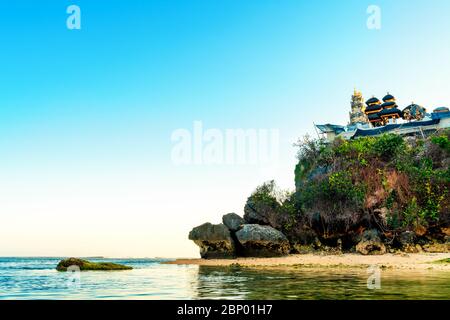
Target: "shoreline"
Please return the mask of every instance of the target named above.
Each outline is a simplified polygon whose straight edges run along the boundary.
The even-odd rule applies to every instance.
[[[438,260],[446,259],[450,259],[450,253],[406,253],[394,254],[389,253],[382,255],[364,255],[349,253],[338,255],[300,254],[269,258],[246,258],[224,259],[177,259],[173,261],[164,262],[164,264],[187,265],[212,266],[217,267],[230,266],[253,267],[307,267],[318,268],[322,267],[329,268],[361,268],[373,265],[377,265],[383,268],[399,269],[434,270],[450,271],[450,263],[432,263]]]

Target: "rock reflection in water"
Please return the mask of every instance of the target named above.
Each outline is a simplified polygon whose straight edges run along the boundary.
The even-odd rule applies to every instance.
[[[214,267],[207,266],[199,266],[196,282],[192,281],[194,295],[193,299],[450,299],[450,272],[430,270],[421,271],[411,270],[381,270],[381,289],[368,289],[367,284],[368,274],[365,268],[358,269],[302,268],[289,267],[269,268]]]

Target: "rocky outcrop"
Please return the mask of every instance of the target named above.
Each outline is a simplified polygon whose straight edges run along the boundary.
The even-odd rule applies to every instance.
[[[234,258],[236,254],[234,241],[231,236],[230,230],[223,224],[214,225],[210,223],[205,223],[191,230],[189,234],[189,239],[194,241],[200,248],[200,253],[201,257],[206,259],[225,258]]]
[[[440,231],[446,236],[444,237],[450,237],[450,227],[442,227]]]
[[[245,220],[241,217],[235,213],[228,213],[222,217],[222,221],[225,226],[231,231],[234,232],[238,231],[241,227],[241,226],[245,224]]]
[[[307,226],[302,224],[297,223],[284,232],[290,243],[291,247],[291,253],[300,253],[298,254],[307,253],[311,253],[315,251],[321,247],[321,244],[317,234],[314,230]]]
[[[435,253],[450,252],[450,242],[443,243],[433,242],[432,243],[428,243],[423,246],[423,250],[426,252],[431,253]]]
[[[292,253],[316,252],[338,254],[346,252],[358,252],[364,255],[404,252],[450,252],[450,205],[448,173],[450,162],[450,130],[444,130],[430,136],[402,137],[392,132],[375,137],[362,137],[358,139],[335,139],[332,143],[306,138],[298,141],[298,163],[295,169],[295,192],[281,191],[273,181],[268,181],[257,187],[247,199],[243,218],[233,213],[223,215],[220,236],[212,236],[203,230],[213,227],[198,226],[203,231],[195,236],[195,228],[189,237],[200,246],[202,257],[227,256],[271,256]]]
[[[236,237],[242,247],[242,255],[250,257],[256,256],[257,257],[263,257],[280,256],[288,254],[290,250],[290,245],[288,240],[284,234],[277,230],[269,226],[266,226],[254,224],[246,224],[236,233]]]
[[[132,267],[114,263],[106,262],[91,262],[86,260],[75,258],[70,258],[68,259],[61,260],[58,264],[56,268],[57,271],[68,271],[72,267],[77,267],[81,271],[103,271],[124,270],[129,270],[133,269]]]
[[[201,257],[206,259],[223,258],[232,258],[240,256],[247,257],[269,257],[286,255],[290,252],[291,248],[289,241],[282,232],[266,225],[250,224],[246,224],[243,218],[234,213],[230,213],[223,216],[223,224],[214,225],[209,222],[194,228],[189,234],[189,239],[194,241],[200,248],[200,253]]]
[[[268,225],[274,228],[279,228],[279,217],[277,205],[274,203],[266,203],[263,201],[256,201],[253,199],[249,198],[244,208],[244,219],[247,224],[253,224]]]
[[[378,255],[386,253],[386,248],[384,244],[381,240],[378,232],[375,228],[370,230],[366,230],[362,235],[361,241],[356,245],[356,251],[364,255]]]
[[[405,252],[410,253],[414,253],[421,252],[422,248],[417,244],[415,244],[416,239],[416,235],[415,232],[411,231],[406,231],[404,232],[403,232],[399,235],[398,240],[400,245],[400,249]]]

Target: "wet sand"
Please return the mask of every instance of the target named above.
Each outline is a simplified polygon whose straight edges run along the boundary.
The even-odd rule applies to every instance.
[[[307,254],[291,255],[283,257],[267,258],[248,258],[226,259],[212,259],[208,260],[202,259],[177,259],[173,261],[166,262],[167,264],[188,265],[215,266],[228,266],[237,264],[241,266],[254,267],[294,266],[299,267],[366,267],[370,265],[377,265],[382,267],[398,269],[417,269],[446,270],[450,271],[450,263],[432,263],[435,261],[450,258],[450,253],[421,253],[409,254],[404,253],[400,254],[390,254],[366,256],[358,254],[326,255],[314,254]]]

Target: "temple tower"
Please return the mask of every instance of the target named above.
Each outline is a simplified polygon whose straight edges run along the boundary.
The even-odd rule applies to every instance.
[[[352,94],[351,107],[351,111],[349,115],[350,117],[350,124],[363,123],[368,123],[368,119],[365,113],[364,112],[364,100],[361,92],[360,92],[355,89],[353,95]]]

